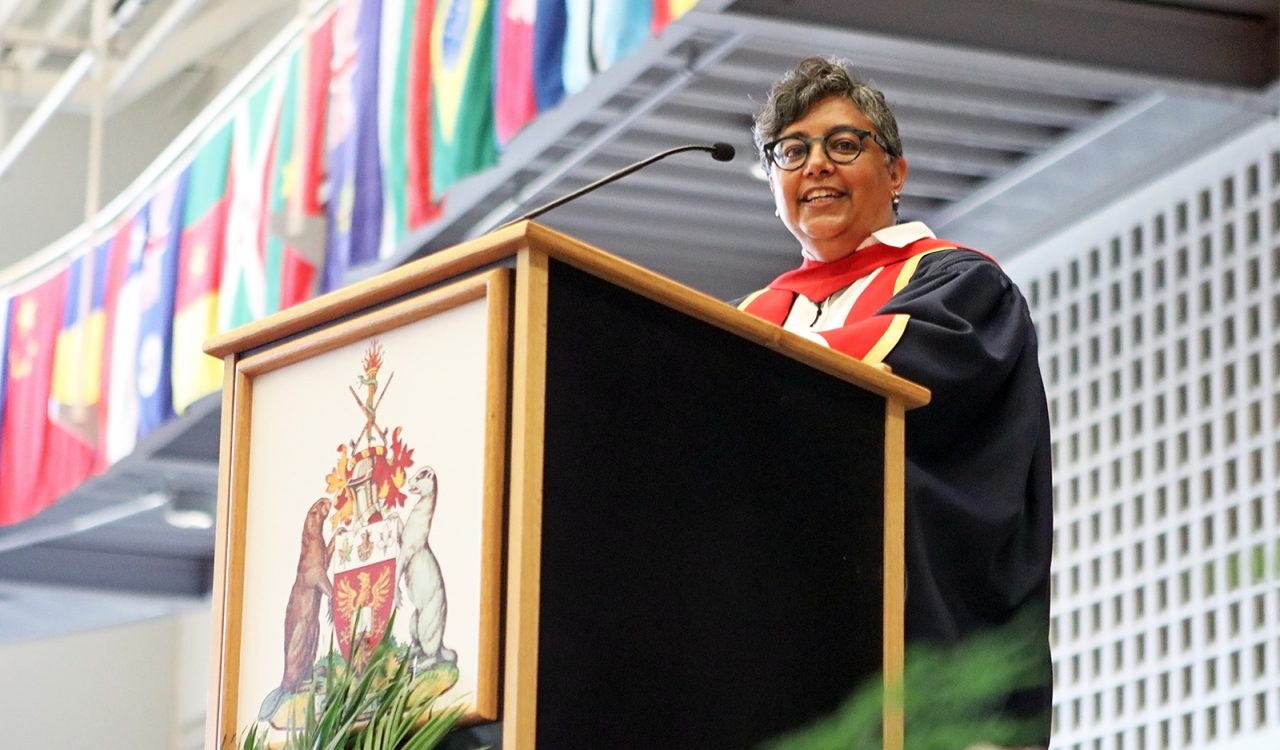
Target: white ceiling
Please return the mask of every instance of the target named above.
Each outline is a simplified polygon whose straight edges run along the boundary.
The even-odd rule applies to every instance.
[[[903,204],[904,218],[924,218],[941,234],[1007,259],[1031,242],[1280,109],[1280,54],[1276,0],[1196,0],[1157,2],[1114,0],[974,0],[964,3],[882,0],[838,4],[816,0],[704,0],[696,10],[515,138],[497,167],[459,185],[447,198],[445,217],[407,241],[395,263],[477,234],[640,158],[681,143],[731,142],[738,158],[724,165],[699,152],[678,155],[548,214],[541,221],[717,296],[738,297],[796,262],[796,244],[776,220],[766,185],[751,174],[750,115],[774,78],[801,57],[817,52],[844,56],[885,91],[899,118],[910,172]],[[139,616],[208,595],[213,532],[174,530],[147,491],[211,498],[215,482],[218,419],[216,397],[154,437],[135,455],[34,520],[0,531],[0,641],[47,633],[51,620],[73,629]],[[117,84],[106,114],[101,204],[118,193],[296,12],[298,0],[128,0],[117,5],[137,11],[111,41],[107,79]],[[82,85],[0,178],[0,222],[9,240],[0,250],[0,267],[19,264],[84,220],[89,126],[95,98]],[[85,46],[93,0],[0,0],[0,140],[8,141]]]

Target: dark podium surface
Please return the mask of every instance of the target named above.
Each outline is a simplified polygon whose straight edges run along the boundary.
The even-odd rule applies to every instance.
[[[881,668],[882,517],[885,399],[559,262],[552,262],[549,280],[537,733],[537,748],[744,748],[821,717]]]

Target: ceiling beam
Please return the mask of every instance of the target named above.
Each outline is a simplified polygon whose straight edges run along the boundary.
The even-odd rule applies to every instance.
[[[146,64],[124,84],[113,88],[124,101],[135,101],[191,66],[208,65],[207,58],[216,55],[217,51],[240,36],[244,31],[288,4],[296,4],[296,0],[224,0],[194,17],[166,36],[150,56]]]
[[[50,51],[73,55],[90,47],[90,41],[86,38],[55,33],[23,27],[0,28],[0,46],[31,47],[37,47]]]
[[[971,0],[961,3],[940,3],[935,0],[865,0],[855,3],[832,3],[825,0],[790,0],[782,13],[774,0],[738,0],[729,5],[729,15],[783,17],[799,22],[944,43],[1024,56],[1117,69],[1141,75],[1247,89],[1260,90],[1280,77],[1280,32],[1275,11],[1256,14],[1123,0]]]
[[[22,4],[24,0],[0,0],[0,26],[7,24]]]
[[[800,20],[786,20],[776,8],[770,16],[735,13],[709,13],[702,9],[705,1],[681,20],[705,30],[735,31],[752,35],[749,51],[767,61],[781,55],[771,67],[777,76],[804,55],[817,53],[838,54],[849,59],[857,67],[891,68],[905,74],[951,79],[963,70],[969,80],[982,80],[993,85],[1023,86],[1027,80],[1035,80],[1039,91],[1062,95],[1124,99],[1142,95],[1156,87],[1181,96],[1216,100],[1261,111],[1274,102],[1260,100],[1267,91],[1200,80],[1157,76],[1132,69],[1107,67],[1101,60],[1066,61],[1039,54],[1020,55],[994,48],[989,44],[963,44],[953,41],[926,40],[913,32],[898,36],[832,23],[816,24]],[[1275,56],[1274,47],[1263,54]],[[968,8],[968,3],[954,5]],[[1073,25],[1062,28],[1083,28]]]
[[[44,33],[51,36],[63,34],[73,21],[77,20],[84,11],[88,0],[65,0],[53,13],[44,28]],[[26,71],[35,69],[44,58],[49,50],[48,46],[42,45],[21,49],[14,56],[14,61],[19,69]],[[89,49],[88,42],[83,49]]]
[[[113,72],[109,82],[108,94],[113,98],[122,90],[132,77],[150,58],[161,45],[172,35],[187,18],[205,0],[177,0],[165,8],[162,15],[149,27],[141,38]]]
[[[48,544],[0,555],[0,579],[25,583],[90,588],[95,590],[199,597],[207,595],[211,588],[213,564],[211,550],[209,557],[199,558],[164,556],[146,552],[132,553],[84,549],[68,544]]]

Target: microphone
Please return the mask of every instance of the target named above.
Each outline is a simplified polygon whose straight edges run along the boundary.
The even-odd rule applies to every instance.
[[[593,182],[569,194],[541,206],[501,225],[499,229],[527,220],[532,219],[594,190],[615,181],[657,161],[678,153],[697,150],[709,152],[714,160],[723,162],[732,161],[736,152],[733,146],[727,143],[719,142],[708,146],[695,144],[681,146],[669,149],[632,164]]]

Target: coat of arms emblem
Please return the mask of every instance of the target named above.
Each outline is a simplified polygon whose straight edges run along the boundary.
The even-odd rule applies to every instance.
[[[445,645],[447,602],[444,574],[428,540],[441,486],[434,468],[417,462],[402,426],[387,427],[379,417],[379,407],[395,376],[392,371],[382,380],[386,363],[382,345],[374,339],[366,348],[355,384],[346,388],[361,416],[353,436],[342,437],[332,468],[323,478],[323,494],[312,502],[301,523],[301,545],[296,576],[285,605],[283,641],[284,659],[281,681],[263,700],[258,718],[281,730],[298,720],[323,672],[333,660],[319,649],[336,646],[343,669],[362,670],[360,655],[369,655],[395,613],[397,625],[389,635],[408,653],[422,689],[438,695],[458,681],[457,653]],[[407,639],[400,624],[408,622]]]

